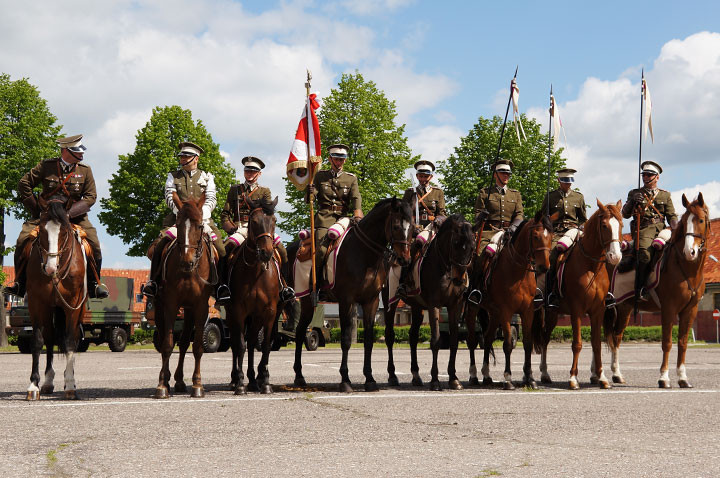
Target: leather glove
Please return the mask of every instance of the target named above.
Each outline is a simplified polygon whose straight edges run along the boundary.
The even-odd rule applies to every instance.
[[[639,193],[635,193],[632,198],[634,203],[637,205],[641,205],[644,204],[644,196],[642,193],[638,192]]]
[[[36,196],[34,194],[21,201],[26,209],[34,218],[39,217],[40,213],[40,208],[38,204]]]
[[[308,193],[307,195],[308,199],[308,202],[313,202],[315,199],[317,195],[317,188],[313,185],[315,184],[310,184],[307,189]]]
[[[229,235],[233,234],[237,231],[237,227],[233,222],[228,220],[224,222],[222,226],[224,231]]]
[[[72,218],[78,217],[84,215],[88,213],[90,209],[90,207],[87,202],[83,201],[78,201],[73,203],[68,212],[69,217]]]
[[[440,228],[445,221],[446,220],[446,216],[438,216],[431,219],[433,222],[436,228]]]

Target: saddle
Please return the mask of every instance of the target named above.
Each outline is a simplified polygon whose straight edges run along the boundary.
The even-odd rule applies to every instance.
[[[152,260],[153,257],[158,244],[165,236],[161,235],[153,241],[149,247],[146,255],[148,259]],[[163,263],[165,258],[171,249],[172,245],[173,247],[176,242],[176,238],[165,244],[165,248],[161,251],[162,255]],[[213,241],[209,241],[211,248],[213,256],[213,262],[217,265],[219,258],[219,254],[215,245]],[[207,235],[202,236],[207,238]]]
[[[85,251],[86,257],[93,258],[93,253],[92,248],[87,239],[87,234],[81,226],[72,223],[73,232],[78,236]],[[29,258],[32,246],[39,234],[40,228],[38,224],[30,233],[22,247],[22,258],[25,260]]]

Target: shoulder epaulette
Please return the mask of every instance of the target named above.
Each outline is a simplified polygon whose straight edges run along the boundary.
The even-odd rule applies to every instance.
[[[513,192],[519,192],[518,190],[514,189],[508,188],[508,191]]]
[[[48,158],[42,161],[43,162],[50,162],[57,161],[61,158]]]
[[[343,171],[345,172],[343,173],[350,175],[348,176],[356,177],[356,175],[350,172]]]

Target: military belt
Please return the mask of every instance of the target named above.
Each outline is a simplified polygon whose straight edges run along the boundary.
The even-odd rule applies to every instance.
[[[643,228],[659,223],[664,223],[664,218],[662,217],[654,217],[652,218],[642,218],[640,222],[640,227]]]
[[[327,209],[334,214],[339,214],[343,215],[346,214],[346,210],[345,206],[338,206],[332,205],[327,208]]]
[[[491,221],[487,221],[487,224],[494,227],[499,228],[506,228],[510,226],[512,224],[508,221],[494,220],[489,220]]]

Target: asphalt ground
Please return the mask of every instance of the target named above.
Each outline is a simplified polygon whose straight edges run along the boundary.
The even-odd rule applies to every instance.
[[[628,384],[601,391],[589,383],[590,346],[586,344],[581,356],[580,391],[567,390],[571,352],[568,343],[551,346],[548,362],[554,383],[535,391],[466,386],[465,390],[433,392],[410,385],[409,349],[395,350],[400,388],[387,387],[385,346],[375,345],[374,372],[382,390],[375,393],[363,392],[362,349],[351,349],[349,365],[355,393],[336,393],[341,350],[329,349],[303,353],[304,372],[310,386],[302,391],[291,387],[293,351],[286,349],[271,354],[270,371],[275,394],[236,396],[227,388],[231,363],[230,352],[204,355],[201,367],[207,396],[200,400],[177,394],[166,400],[151,399],[157,382],[161,358],[154,350],[98,351],[80,354],[76,362],[76,378],[82,401],[67,401],[62,398],[64,357],[56,359],[56,392],[36,402],[25,402],[31,363],[30,355],[0,353],[0,470],[4,476],[259,476],[570,476],[574,477],[625,476],[718,476],[720,425],[720,348],[691,348],[687,355],[687,374],[695,389],[677,389],[673,350],[670,375],[673,389],[657,390],[661,353],[660,344],[627,344],[622,347],[621,366]],[[459,376],[467,386],[468,353],[462,349],[457,356]],[[429,383],[430,350],[418,351],[422,376]],[[521,380],[522,353],[517,349],[511,358],[515,381]],[[504,361],[501,353],[492,369],[493,379],[501,381]],[[186,383],[190,384],[193,356],[186,361]],[[440,352],[440,371],[446,370],[448,351]],[[535,375],[539,380],[539,356],[533,355]],[[605,371],[609,377],[608,352],[604,348]]]

